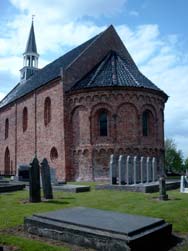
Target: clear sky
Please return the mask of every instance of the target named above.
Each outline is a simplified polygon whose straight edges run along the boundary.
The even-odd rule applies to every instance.
[[[35,13],[35,32],[38,51],[40,55],[39,62],[39,67],[42,67],[53,60],[59,57],[69,50],[102,31],[111,24],[113,24],[136,63],[142,72],[159,87],[163,90],[170,96],[165,108],[165,133],[166,137],[174,138],[179,148],[183,150],[184,156],[188,158],[188,45],[188,0],[52,0],[0,0],[0,99],[9,92],[19,81],[19,70],[23,67],[22,54],[25,49],[31,24],[31,16]]]

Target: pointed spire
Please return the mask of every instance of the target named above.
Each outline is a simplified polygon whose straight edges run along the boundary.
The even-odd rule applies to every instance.
[[[37,53],[37,49],[36,45],[34,29],[34,19],[33,21],[34,15],[32,15],[32,21],[29,36],[27,43],[25,52],[23,54],[23,68],[20,70],[21,74],[21,82],[24,82],[34,74],[38,69],[38,62],[39,54]]]
[[[34,19],[33,21],[34,16],[33,14],[32,19],[32,21],[30,31],[29,36],[26,47],[25,53],[37,53],[36,40],[35,40],[34,25]]]

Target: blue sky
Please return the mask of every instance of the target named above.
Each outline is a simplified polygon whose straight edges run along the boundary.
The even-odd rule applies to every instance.
[[[188,17],[187,13],[188,7],[188,0],[182,0],[88,0],[0,0],[0,98],[7,94],[19,81],[19,70],[23,67],[22,54],[25,49],[26,44],[31,23],[31,16],[35,13],[35,31],[38,51],[40,55],[39,62],[39,67],[42,67],[53,60],[62,55],[67,51],[102,31],[112,23],[141,71],[158,86],[167,93],[170,97],[166,105],[165,114],[165,135],[175,139],[179,149],[182,149],[185,157],[188,157],[188,104],[187,100],[188,94]]]

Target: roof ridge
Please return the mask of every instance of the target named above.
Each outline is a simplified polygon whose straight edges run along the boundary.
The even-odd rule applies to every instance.
[[[93,41],[86,47],[85,48],[71,63],[66,67],[66,69],[70,67],[81,55],[82,57],[82,55],[94,42],[102,36],[102,35],[107,29],[106,30],[101,32],[97,35],[90,39],[91,41],[93,38]],[[85,43],[89,41],[90,40],[86,41]]]
[[[135,77],[133,75],[130,71],[125,65],[123,61],[119,55],[117,55],[118,58],[121,62],[124,68],[130,75],[133,81],[139,86],[139,84]]]

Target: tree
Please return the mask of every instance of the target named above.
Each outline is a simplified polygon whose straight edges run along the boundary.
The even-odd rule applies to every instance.
[[[182,172],[184,170],[183,159],[183,155],[181,150],[177,150],[177,147],[175,141],[172,139],[166,139],[165,142],[165,168],[167,172]]]
[[[184,171],[188,171],[188,158],[186,158],[184,162]]]

